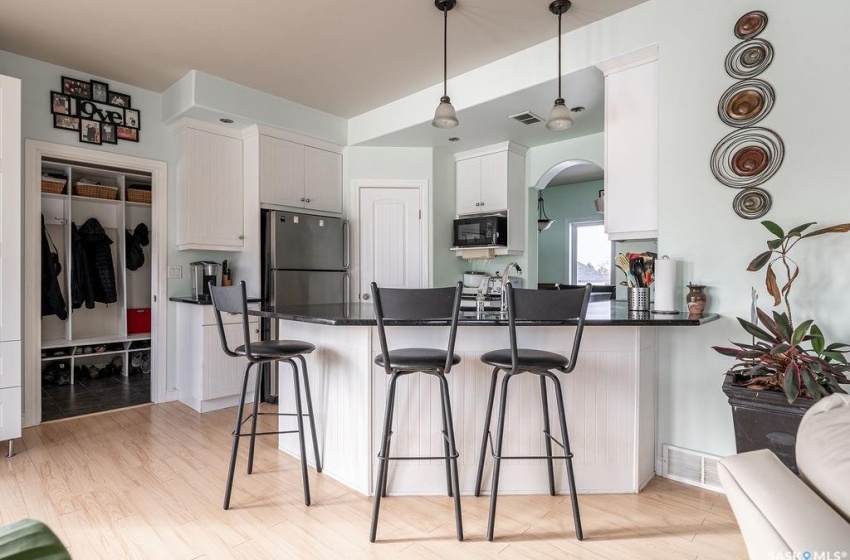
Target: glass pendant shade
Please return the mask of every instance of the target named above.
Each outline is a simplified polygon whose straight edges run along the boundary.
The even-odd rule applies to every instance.
[[[456,112],[448,96],[443,96],[435,112],[434,118],[432,121],[432,125],[438,128],[447,129],[456,127],[459,123],[456,114]]]
[[[549,228],[554,222],[554,220],[549,219],[545,212],[544,203],[543,197],[541,193],[538,197],[538,231],[541,232]]]
[[[548,119],[545,125],[547,129],[554,131],[561,131],[569,129],[573,125],[573,121],[571,117],[571,113],[565,102],[562,98],[558,98],[550,112]]]
[[[550,227],[554,222],[553,220],[545,219],[539,219],[538,222],[538,231],[540,232],[544,231]]]

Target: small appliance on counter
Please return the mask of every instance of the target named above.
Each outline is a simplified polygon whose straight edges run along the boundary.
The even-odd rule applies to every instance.
[[[499,310],[501,305],[501,297],[503,286],[503,278],[499,275],[493,276],[489,276],[484,273],[474,272],[466,272],[463,276],[463,286],[461,300],[461,309],[476,309],[476,300],[480,289],[484,296],[485,303],[484,307],[489,310]],[[514,276],[507,277],[514,287],[519,288],[523,288],[523,281],[522,277]],[[484,282],[484,287],[480,284]]]
[[[209,285],[210,282],[217,286],[222,286],[222,264],[210,261],[197,261],[190,263],[191,295],[192,297],[199,300],[210,300]]]
[[[500,215],[492,215],[488,216],[477,216],[455,219],[453,223],[453,247],[458,248],[466,248],[500,246],[508,246],[507,223],[507,217]]]

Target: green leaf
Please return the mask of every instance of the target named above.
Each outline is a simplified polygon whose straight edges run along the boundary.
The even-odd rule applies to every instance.
[[[777,337],[781,337],[781,333],[779,330],[775,320],[774,320],[763,311],[759,308],[757,308],[758,317],[761,323],[773,334]]]
[[[794,346],[798,345],[802,342],[808,331],[810,326],[813,324],[813,320],[807,320],[796,327],[793,334],[791,344]]]
[[[803,377],[804,383],[809,393],[816,401],[821,399],[821,390],[814,376],[811,372],[804,372]]]
[[[759,339],[773,343],[779,342],[771,334],[757,326],[743,319],[739,318],[737,319],[746,332]]]
[[[820,229],[802,236],[804,238],[808,238],[813,236],[820,235],[828,233],[839,233],[846,232],[850,231],[850,223],[847,223],[838,225]]]
[[[837,362],[844,364],[848,363],[846,358],[843,353],[839,352],[829,351],[825,351],[823,354],[824,357]]]
[[[827,346],[826,350],[833,351],[846,352],[850,350],[850,345],[842,343],[833,343]]]
[[[761,222],[764,227],[778,238],[782,238],[786,236],[785,235],[782,228],[774,222],[766,220]]]
[[[782,239],[773,239],[767,241],[767,245],[768,249],[773,250],[775,250],[780,247],[782,243]]]
[[[736,348],[721,347],[715,346],[711,346],[715,351],[723,355],[731,357],[737,357],[741,350]]]
[[[783,340],[790,340],[792,335],[792,331],[789,319],[785,313],[780,314],[774,311],[773,314],[775,320],[779,331]]]
[[[800,390],[799,377],[799,367],[795,362],[791,362],[786,369],[784,373],[783,388],[787,399],[789,403],[793,403],[799,394]]]
[[[824,347],[825,341],[822,333],[819,327],[814,323],[811,328],[811,333],[812,337],[811,339],[812,347],[815,352],[820,355],[824,351]]]
[[[772,255],[772,251],[768,251],[762,253],[753,259],[747,268],[747,271],[753,272],[762,269],[770,260]]]
[[[811,222],[796,227],[792,229],[788,232],[788,236],[795,236],[795,235],[799,236],[800,234],[811,226],[816,224],[818,222]]]
[[[783,342],[771,348],[770,353],[776,355],[774,354],[779,354],[783,353],[787,351],[791,348],[791,345],[785,342]]]

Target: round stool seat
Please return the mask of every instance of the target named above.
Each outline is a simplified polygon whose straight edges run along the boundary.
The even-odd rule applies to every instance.
[[[543,370],[562,369],[568,367],[569,363],[569,359],[559,354],[551,352],[533,349],[517,348],[518,360],[518,365],[520,369],[538,369]],[[485,353],[481,356],[481,360],[485,363],[509,371],[513,368],[511,349],[500,349]]]
[[[389,351],[390,367],[396,370],[407,371],[415,371],[446,368],[445,367],[448,354],[446,350],[427,348],[403,348]],[[384,359],[383,354],[379,354],[374,361],[378,366],[384,367]],[[457,354],[452,354],[452,365],[460,364],[461,358]]]
[[[316,346],[308,342],[297,340],[275,340],[273,341],[260,341],[251,343],[251,351],[254,356],[265,359],[279,359],[293,357],[302,354],[307,354],[313,352]],[[241,345],[234,349],[235,353],[242,356],[246,355],[245,345]]]

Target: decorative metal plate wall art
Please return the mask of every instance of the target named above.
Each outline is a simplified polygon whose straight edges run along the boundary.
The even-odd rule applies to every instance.
[[[734,131],[722,139],[713,152],[711,158],[711,170],[716,179],[723,184],[732,188],[750,188],[760,185],[770,179],[778,170],[784,159],[784,144],[779,136],[773,131],[767,128],[753,127]]]
[[[772,62],[774,54],[773,44],[763,39],[757,38],[743,41],[734,47],[727,56],[725,63],[726,72],[733,78],[741,80],[752,78],[757,76],[766,70]]]
[[[755,219],[760,218],[767,214],[771,207],[772,201],[768,192],[759,188],[751,188],[743,190],[736,195],[733,202],[733,208],[737,215],[745,219]]]
[[[725,69],[728,75],[738,81],[727,89],[721,96],[717,106],[717,113],[723,123],[736,129],[721,140],[711,154],[710,163],[712,174],[722,185],[741,190],[735,197],[732,205],[735,213],[743,219],[755,219],[764,216],[771,209],[772,201],[770,194],[762,188],[755,188],[772,178],[783,164],[785,152],[784,144],[779,135],[771,129],[753,126],[762,121],[772,110],[776,97],[773,87],[763,79],[755,79],[771,65],[775,50],[770,42],[757,36],[763,32],[768,22],[768,15],[759,9],[745,13],[737,21],[732,31],[741,42],[734,46],[725,58]]]
[[[768,21],[768,17],[765,12],[756,10],[747,13],[740,17],[735,26],[734,31],[736,37],[744,40],[753,38],[760,34],[766,28]]]
[[[775,100],[775,93],[773,87],[765,81],[757,79],[740,81],[728,88],[721,97],[718,106],[718,114],[721,120],[727,125],[738,128],[748,127],[756,124],[768,115],[772,108]]]

